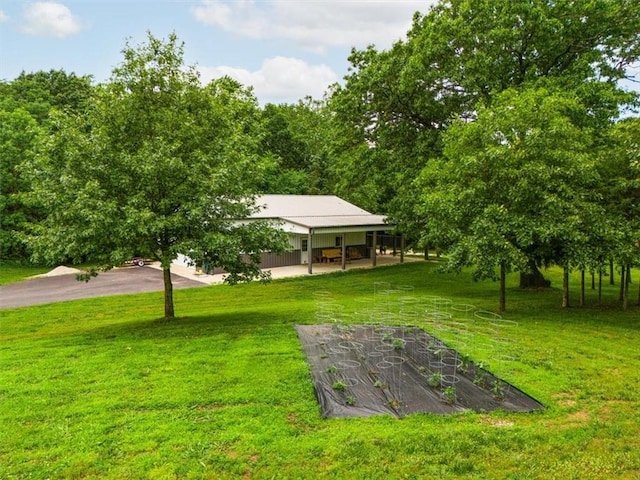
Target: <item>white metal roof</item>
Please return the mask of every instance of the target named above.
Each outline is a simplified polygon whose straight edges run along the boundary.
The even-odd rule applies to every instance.
[[[252,218],[273,219],[280,219],[298,226],[306,228],[323,229],[335,227],[347,228],[352,231],[361,227],[369,230],[382,229],[389,226],[384,216],[372,214],[336,196],[328,195],[264,195],[256,197],[256,205],[261,206],[261,210],[253,215]]]

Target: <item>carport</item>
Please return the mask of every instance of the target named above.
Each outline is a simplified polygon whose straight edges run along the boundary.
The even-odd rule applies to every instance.
[[[313,273],[313,264],[335,262],[339,261],[342,269],[346,269],[347,262],[367,258],[371,260],[371,264],[375,267],[377,260],[377,233],[391,230],[394,226],[387,222],[385,216],[372,214],[336,196],[328,195],[264,195],[257,198],[256,204],[262,206],[261,210],[253,215],[251,219],[271,220],[289,234],[291,251],[284,255],[266,256],[262,266],[274,267],[306,263],[309,274]],[[404,260],[403,253],[405,246],[401,235],[400,262]]]

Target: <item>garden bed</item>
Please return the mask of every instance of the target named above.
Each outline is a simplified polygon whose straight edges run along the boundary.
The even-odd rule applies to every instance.
[[[528,412],[544,408],[542,404],[514,386],[502,380],[418,327],[353,325],[352,326],[322,325],[297,325],[296,329],[309,363],[316,394],[324,417],[362,417],[385,414],[401,417],[408,414],[423,412],[447,414],[468,410],[481,412],[499,409]]]

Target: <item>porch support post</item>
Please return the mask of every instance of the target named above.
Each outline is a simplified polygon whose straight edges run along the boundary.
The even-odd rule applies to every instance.
[[[405,243],[405,239],[404,234],[401,234],[401,238],[400,263],[404,263],[404,255]]]
[[[377,252],[376,248],[377,242],[377,232],[373,230],[372,243],[372,264],[375,268],[377,261],[377,257],[376,259]]]
[[[310,228],[308,234],[308,253],[307,251],[308,259],[308,273],[311,274],[313,273],[312,267],[313,261],[313,246],[312,242],[313,236],[313,230],[314,229]]]
[[[341,269],[344,270],[346,269],[346,245],[345,243],[346,237],[345,233],[341,234],[341,245],[342,249],[341,254]]]

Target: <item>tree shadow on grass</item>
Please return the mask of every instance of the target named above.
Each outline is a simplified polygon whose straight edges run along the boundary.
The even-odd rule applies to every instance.
[[[89,339],[110,339],[122,337],[129,337],[133,339],[139,339],[181,337],[185,338],[224,335],[230,339],[267,334],[276,330],[280,332],[289,329],[294,337],[293,322],[283,322],[282,316],[275,313],[266,313],[262,311],[243,311],[241,312],[226,312],[217,314],[182,317],[169,320],[162,318],[147,319],[109,325],[103,325],[91,328],[81,328],[67,334],[70,336],[81,335]]]

